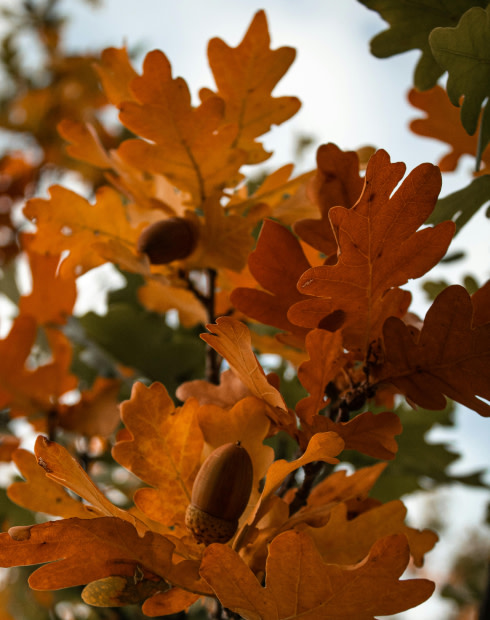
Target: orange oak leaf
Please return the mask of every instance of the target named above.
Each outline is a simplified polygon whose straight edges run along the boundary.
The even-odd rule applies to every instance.
[[[250,391],[236,374],[229,369],[224,371],[220,375],[220,384],[216,385],[204,380],[194,380],[183,383],[177,388],[176,393],[177,398],[184,401],[191,397],[197,399],[200,405],[212,404],[222,408],[231,408],[235,403],[244,398],[251,395]]]
[[[114,575],[133,576],[138,566],[142,574],[149,573],[165,579],[171,567],[171,559],[174,546],[168,539],[154,532],[148,531],[142,537],[130,523],[115,517],[100,517],[93,519],[70,518],[31,526],[10,528],[9,533],[0,533],[0,565],[5,567],[48,563],[34,571],[29,578],[29,585],[36,590],[50,590],[86,584],[93,581]]]
[[[315,329],[309,332],[306,337],[306,349],[311,359],[302,363],[298,370],[297,376],[304,388],[309,392],[309,396],[298,402],[296,406],[296,412],[301,422],[307,425],[311,425],[316,414],[326,406],[325,388],[329,382],[333,380],[338,372],[347,362],[342,344],[342,338],[340,332],[328,332],[324,330]]]
[[[100,141],[94,127],[87,123],[83,123],[69,119],[64,119],[58,125],[58,131],[61,136],[70,143],[66,148],[67,153],[72,157],[90,164],[98,168],[105,169],[110,168],[112,164],[111,158]]]
[[[64,447],[59,444],[49,440],[43,436],[38,436],[35,445],[34,450],[38,463],[44,470],[48,478],[69,489],[85,500],[101,514],[107,516],[114,516],[133,525],[141,535],[147,530],[146,526],[128,512],[119,508],[110,502],[94,483],[78,462],[74,459]]]
[[[234,187],[240,179],[239,168],[245,161],[245,154],[236,147],[237,125],[224,124],[225,103],[220,97],[214,96],[208,98],[196,108],[192,107],[190,94],[186,82],[181,78],[172,78],[170,63],[162,52],[156,50],[146,55],[143,66],[143,74],[133,79],[131,85],[134,101],[125,101],[120,106],[120,120],[125,126],[143,139],[133,139],[123,142],[118,151],[122,159],[138,169],[164,176],[178,188],[189,193],[194,204],[199,206],[208,197],[228,186]]]
[[[46,476],[46,471],[40,466],[34,454],[24,449],[18,449],[13,456],[13,461],[26,481],[12,483],[7,490],[8,497],[17,504],[34,512],[40,512],[55,516],[67,518],[75,517],[84,518],[93,518],[103,516],[102,512],[96,508],[82,503],[67,493],[61,485]]]
[[[240,379],[252,394],[263,400],[272,407],[277,418],[282,419],[288,417],[286,404],[279,391],[269,383],[263,370],[252,350],[250,331],[246,325],[235,319],[228,317],[220,317],[215,324],[205,325],[210,332],[209,334],[201,334],[201,338],[227,360],[231,369]]]
[[[23,242],[27,244],[28,249],[35,252],[59,255],[63,252],[70,252],[60,265],[59,271],[62,276],[69,277],[73,274],[78,276],[107,261],[90,249],[95,243],[112,239],[117,240],[130,248],[135,248],[140,228],[134,228],[128,220],[126,207],[117,192],[108,187],[101,187],[96,194],[96,201],[93,205],[77,194],[60,186],[51,186],[49,200],[37,198],[29,200],[24,209],[25,216],[36,223],[38,233],[23,235]]]
[[[449,153],[445,154],[438,163],[439,168],[444,172],[455,171],[460,158],[464,155],[476,156],[479,131],[476,129],[474,134],[470,136],[462,126],[460,118],[460,108],[453,105],[450,100],[445,89],[437,85],[431,89],[422,92],[412,88],[408,94],[408,100],[415,107],[426,113],[425,117],[412,120],[409,128],[416,134],[441,141],[449,145],[451,149]],[[488,145],[482,154],[483,169],[480,173],[488,172],[490,164],[490,148]]]
[[[424,555],[433,548],[438,539],[437,535],[427,528],[422,531],[406,526],[405,521],[407,509],[399,499],[373,508],[353,518],[348,518],[348,510],[346,504],[342,503],[332,508],[328,522],[321,528],[308,527],[307,531],[314,541],[324,561],[330,564],[354,564],[362,560],[368,553],[372,545],[379,539],[389,535],[402,534],[406,536],[415,565],[419,567],[423,565]]]
[[[434,589],[434,583],[424,579],[399,580],[409,561],[409,550],[405,535],[388,536],[376,542],[365,559],[355,566],[341,566],[324,562],[312,539],[305,532],[289,531],[276,537],[270,545],[266,568],[266,584],[264,589],[247,566],[233,550],[224,545],[213,544],[206,549],[201,567],[201,574],[214,590],[223,605],[238,613],[247,620],[282,620],[300,618],[304,620],[375,620],[375,616],[394,614],[416,606],[429,598]]]
[[[254,242],[252,231],[256,224],[268,210],[266,206],[260,203],[252,207],[247,213],[246,217],[227,212],[220,203],[219,195],[215,194],[201,204],[204,215],[204,220],[196,251],[189,257],[188,264],[190,268],[207,268],[211,267],[217,270],[225,268],[239,272],[245,267],[247,259]]]
[[[45,333],[51,352],[51,359],[44,364],[39,365],[34,369],[27,368],[26,363],[36,339],[37,327],[36,320],[30,316],[19,315],[14,321],[11,329],[6,338],[0,341],[0,407],[10,406],[10,417],[27,416],[56,409],[59,397],[77,386],[77,380],[75,376],[70,374],[69,369],[71,362],[71,346],[67,337],[61,332],[55,329],[46,328]]]
[[[294,231],[305,241],[329,257],[337,252],[337,241],[329,217],[330,208],[337,206],[348,208],[352,207],[358,199],[363,188],[363,178],[359,175],[360,167],[359,158],[356,152],[344,152],[331,142],[320,146],[317,151],[317,168],[316,175],[308,182],[307,193],[311,201],[318,206],[321,214],[321,219],[303,219],[296,222],[293,227]]]
[[[225,42],[217,38],[211,39],[208,45],[208,54],[209,62],[218,90],[217,94],[225,101],[225,122],[232,123],[238,126],[238,133],[235,139],[237,147],[247,152],[247,164],[259,163],[270,156],[255,139],[269,131],[272,125],[278,125],[287,120],[297,112],[301,104],[296,97],[285,97],[274,98],[271,94],[276,85],[286,72],[295,58],[295,49],[288,47],[283,47],[276,50],[270,50],[270,39],[266,17],[264,11],[258,11],[242,41],[236,48],[229,47]],[[200,93],[203,99],[213,96],[212,91],[204,90]]]
[[[186,532],[184,522],[185,511],[190,500],[193,481],[200,466],[203,444],[203,437],[197,422],[198,402],[193,399],[186,402],[183,407],[177,409],[162,383],[153,383],[149,388],[137,381],[132,388],[131,398],[121,404],[121,417],[132,438],[118,441],[113,448],[113,458],[119,463],[153,488],[142,488],[137,490],[134,496],[135,505],[151,519],[171,529],[173,534],[179,535]]]
[[[76,283],[74,277],[61,278],[57,273],[61,255],[43,254],[28,252],[32,281],[32,290],[29,295],[21,297],[19,301],[19,314],[34,316],[38,325],[53,324],[64,324],[72,313],[77,294]]]
[[[195,602],[200,598],[200,594],[196,594],[182,589],[174,587],[164,592],[158,592],[146,600],[142,607],[143,614],[150,617],[170,615],[186,610]]]
[[[183,327],[191,327],[197,324],[204,324],[206,321],[206,313],[204,307],[188,289],[175,286],[170,286],[167,281],[154,278],[147,278],[145,284],[139,287],[137,292],[139,300],[144,307],[153,312],[157,312],[162,314],[171,309],[177,310],[179,314],[179,320]]]
[[[306,186],[310,178],[314,175],[315,171],[310,171],[290,179],[293,169],[293,164],[287,164],[270,173],[253,193],[249,195],[246,187],[240,188],[234,193],[227,205],[229,211],[235,213],[246,214],[251,207],[258,203],[264,203],[268,205],[270,212],[270,216],[287,226],[291,225],[299,219],[318,215],[318,207],[309,200],[306,195]]]
[[[402,321],[394,317],[387,319],[384,328],[385,362],[376,372],[375,379],[392,383],[413,403],[427,409],[444,409],[447,396],[486,417],[490,416],[490,364],[490,323],[472,327],[473,310],[470,296],[462,286],[454,285],[448,287],[440,293],[428,311],[421,331],[415,335]]]
[[[102,51],[100,59],[94,66],[95,69],[101,81],[104,92],[111,103],[117,107],[125,101],[129,101],[133,99],[130,87],[132,80],[138,75],[132,66],[127,50],[124,46],[123,48],[108,48]]]
[[[12,435],[8,435],[0,432],[0,462],[11,462],[13,454],[18,448],[20,444],[20,439]]]
[[[80,400],[72,405],[62,404],[58,407],[56,423],[61,428],[90,437],[97,435],[103,437],[109,437],[116,429],[120,421],[118,396],[121,386],[120,380],[101,377],[97,377],[89,390],[82,390]]]
[[[376,458],[388,460],[394,458],[398,450],[398,445],[394,436],[401,434],[403,429],[398,414],[388,411],[373,414],[369,410],[356,416],[348,422],[335,422],[324,416],[315,416],[311,425],[314,432],[335,432],[345,441],[345,449],[354,450]]]
[[[234,306],[246,315],[262,323],[276,327],[290,333],[294,336],[294,342],[302,347],[307,330],[296,325],[289,321],[287,314],[291,305],[306,298],[297,288],[297,283],[302,274],[312,266],[308,260],[297,238],[283,226],[271,220],[265,220],[258,239],[256,248],[250,255],[248,261],[250,272],[264,290],[246,287],[238,287],[231,293],[231,300]]]
[[[380,149],[370,159],[366,172],[364,188],[359,200],[352,208],[334,207],[330,209],[329,216],[338,244],[338,262],[334,265],[326,265],[309,269],[299,278],[298,291],[317,298],[298,302],[288,312],[289,320],[304,327],[338,328],[339,316],[343,318],[342,328],[346,349],[365,353],[371,343],[381,335],[383,323],[388,316],[404,316],[409,304],[411,294],[398,288],[412,278],[420,277],[436,264],[445,253],[455,230],[454,222],[443,222],[435,227],[417,231],[434,208],[441,185],[441,174],[437,167],[430,164],[423,164],[414,169],[395,192],[391,195],[404,173],[404,163],[391,163],[389,155]]]
[[[257,524],[268,510],[275,496],[274,494],[286,477],[292,472],[314,461],[322,461],[333,464],[337,464],[340,461],[334,457],[344,449],[344,442],[336,433],[330,432],[325,433],[317,433],[311,438],[305,451],[301,457],[291,462],[281,459],[274,461],[270,466],[267,472],[264,486],[259,499],[247,523],[237,537],[235,544],[236,547],[243,545],[248,531]]]

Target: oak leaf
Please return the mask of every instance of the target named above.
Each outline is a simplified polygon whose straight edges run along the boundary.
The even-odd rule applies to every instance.
[[[391,163],[387,153],[381,149],[371,157],[366,172],[364,188],[359,200],[352,208],[332,207],[329,215],[338,243],[338,262],[334,265],[326,265],[312,268],[305,272],[298,281],[298,291],[317,297],[299,302],[290,309],[288,315],[289,320],[304,327],[322,327],[333,330],[339,327],[339,316],[343,318],[341,325],[344,339],[344,346],[350,350],[366,353],[370,344],[380,336],[384,321],[389,316],[404,316],[408,307],[411,294],[398,288],[410,279],[419,277],[435,265],[445,253],[454,233],[454,223],[444,222],[433,228],[416,231],[425,221],[434,207],[441,184],[441,172],[432,164],[422,164],[413,170],[393,195],[390,195],[404,174],[404,163]],[[329,326],[333,318],[334,326]]]
[[[138,75],[132,66],[127,50],[124,46],[123,48],[108,48],[102,51],[100,59],[94,67],[100,79],[105,94],[111,103],[117,107],[125,101],[129,101],[133,99],[132,93],[130,87],[132,80]]]
[[[336,375],[347,362],[342,344],[341,332],[328,332],[324,330],[311,330],[306,337],[306,349],[311,359],[302,363],[298,370],[297,376],[304,388],[309,392],[309,396],[298,402],[296,406],[296,412],[301,422],[309,426],[313,424],[315,415],[326,406],[325,389],[329,382],[334,380]]]
[[[404,394],[410,402],[428,409],[444,409],[447,396],[486,417],[490,416],[490,407],[487,403],[490,398],[490,323],[472,326],[473,309],[470,296],[462,286],[452,285],[440,293],[427,313],[421,332],[415,334],[398,318],[392,317],[387,320],[384,327],[385,362],[376,372],[377,381],[389,381]]]
[[[37,326],[35,317],[19,315],[14,321],[10,331],[5,339],[0,340],[0,407],[10,406],[10,417],[31,416],[56,409],[60,396],[77,387],[77,378],[69,372],[72,352],[70,342],[63,333],[55,329],[46,328],[45,333],[51,353],[49,360],[33,369],[28,368],[26,363],[36,340]]]
[[[201,335],[202,339],[226,359],[231,369],[240,379],[252,394],[263,400],[273,408],[276,417],[283,418],[287,415],[287,408],[283,398],[278,390],[269,383],[261,366],[252,350],[250,331],[246,325],[235,319],[228,317],[220,317],[215,324],[206,326],[210,333]]]
[[[180,535],[185,533],[184,518],[186,508],[190,501],[193,481],[200,466],[203,444],[203,437],[197,422],[197,414],[199,406],[196,400],[190,399],[181,408],[177,408],[161,383],[153,383],[149,388],[138,382],[133,385],[131,398],[121,404],[121,416],[130,437],[117,442],[113,448],[112,454],[115,461],[126,468],[152,487],[138,489],[134,496],[135,504],[145,515],[171,529],[173,534]]]
[[[208,45],[208,53],[209,63],[218,89],[217,93],[225,102],[225,122],[238,125],[238,133],[235,139],[236,146],[247,153],[247,164],[259,163],[270,156],[255,139],[270,130],[272,125],[278,125],[287,120],[297,112],[301,104],[296,97],[285,97],[274,98],[271,94],[273,89],[291,65],[295,57],[294,48],[285,47],[275,50],[270,50],[270,39],[266,17],[264,11],[258,11],[242,41],[236,48],[232,48],[219,38],[211,39]],[[205,99],[213,95],[212,91],[202,90],[201,97]]]
[[[13,454],[19,447],[20,443],[20,439],[12,435],[1,433],[0,436],[0,462],[4,462],[7,463],[12,461]]]
[[[461,125],[459,116],[460,111],[450,100],[445,90],[437,84],[432,89],[422,92],[412,88],[408,94],[408,101],[415,107],[425,112],[426,117],[414,119],[410,123],[410,128],[415,134],[441,141],[449,145],[451,150],[446,154],[442,158],[438,163],[439,168],[444,172],[449,172],[455,170],[461,157],[466,154],[475,157],[477,152],[477,143],[478,139],[476,135],[470,136]],[[482,155],[482,159],[486,167],[490,166],[490,148],[487,148]]]
[[[290,231],[278,223],[271,220],[265,220],[260,233],[255,250],[250,255],[248,261],[250,272],[264,290],[258,288],[238,287],[231,293],[231,300],[235,307],[248,316],[262,323],[276,327],[287,332],[293,336],[293,342],[302,347],[307,330],[296,325],[289,321],[287,314],[291,305],[304,299],[304,295],[297,290],[297,283],[301,275],[312,266],[306,257],[299,241]]]
[[[303,240],[323,253],[327,258],[337,253],[337,242],[329,218],[330,208],[337,206],[349,208],[355,204],[359,197],[363,188],[363,180],[359,173],[360,169],[359,157],[356,152],[344,152],[331,142],[320,146],[317,151],[317,170],[315,175],[309,182],[307,186],[307,193],[311,201],[318,206],[321,214],[321,219],[302,219],[293,224],[294,232]]]
[[[53,255],[69,252],[60,265],[59,271],[62,276],[81,275],[87,271],[106,262],[100,255],[89,249],[97,242],[113,239],[117,240],[131,248],[135,248],[139,230],[131,225],[127,217],[126,207],[123,203],[119,194],[108,187],[101,187],[96,194],[96,203],[92,204],[77,194],[61,186],[51,186],[49,199],[32,198],[24,208],[25,216],[36,223],[37,233],[23,236],[23,241],[31,251]]]
[[[378,34],[371,41],[371,51],[377,58],[384,58],[418,48],[422,53],[415,70],[414,83],[419,90],[425,90],[434,86],[444,70],[438,63],[432,52],[429,37],[433,29],[442,26],[456,26],[459,19],[467,9],[478,4],[482,6],[486,5],[486,0],[424,0],[414,3],[410,0],[358,0],[368,8],[377,11],[383,19],[389,23],[389,28]]]
[[[51,254],[42,254],[27,252],[32,280],[32,289],[29,295],[21,297],[19,301],[19,314],[34,316],[38,325],[55,324],[64,324],[72,313],[77,295],[76,283],[74,277],[61,278],[57,273],[60,256]]]
[[[220,383],[217,385],[204,380],[198,379],[182,383],[178,388],[176,392],[176,397],[183,401],[191,397],[197,399],[200,405],[215,405],[222,408],[231,408],[235,403],[244,398],[251,395],[250,391],[236,374],[229,369],[224,371],[220,375]]]
[[[314,432],[335,432],[345,441],[345,450],[356,450],[361,453],[380,459],[393,459],[398,451],[398,445],[394,437],[402,433],[403,427],[397,414],[390,411],[386,411],[375,414],[367,410],[347,422],[335,422],[324,416],[316,416],[312,421],[312,428]]]
[[[321,617],[326,620],[375,620],[375,616],[394,614],[418,605],[431,596],[435,585],[426,579],[399,580],[409,561],[409,550],[405,535],[388,536],[376,542],[365,559],[357,565],[342,566],[324,563],[319,552],[311,538],[305,533],[289,531],[276,537],[270,545],[266,568],[266,584],[264,589],[247,566],[233,550],[224,545],[213,544],[206,549],[201,567],[201,573],[214,590],[223,605],[238,613],[247,620],[276,620],[300,618],[307,620],[316,620]]]
[[[38,436],[35,445],[34,450],[39,466],[43,468],[48,479],[54,481],[70,490],[88,502],[101,515],[116,517],[120,520],[130,523],[142,535],[148,528],[138,519],[126,511],[112,504],[94,483],[78,462],[74,459],[64,447],[57,443],[49,440],[43,436]]]
[[[18,449],[13,456],[13,460],[25,481],[12,483],[7,490],[8,498],[17,504],[34,512],[40,512],[51,515],[66,518],[76,517],[83,518],[93,518],[103,516],[102,512],[96,508],[82,503],[67,493],[59,483],[47,477],[46,472],[39,464],[34,454],[24,449]]]
[[[0,565],[4,567],[48,563],[34,571],[29,578],[29,585],[36,590],[51,590],[81,585],[114,575],[133,576],[137,567],[143,571],[164,579],[170,570],[174,545],[166,538],[154,532],[148,531],[142,536],[138,535],[137,531],[130,523],[115,517],[101,517],[92,519],[71,518],[30,526],[11,528],[10,533],[0,533]]]
[[[336,433],[330,432],[325,433],[317,433],[311,438],[305,451],[302,456],[297,459],[290,462],[280,459],[273,462],[270,466],[267,472],[264,486],[259,499],[247,523],[237,537],[235,544],[237,546],[242,545],[248,531],[255,526],[268,511],[271,504],[274,500],[274,494],[284,480],[289,474],[306,465],[314,461],[321,461],[333,464],[340,462],[334,457],[344,449],[344,442]]]
[[[452,27],[442,27],[436,28],[430,33],[429,40],[432,53],[442,69],[448,71],[447,89],[448,95],[454,105],[459,106],[461,97],[464,96],[461,106],[461,121],[467,132],[471,135],[476,131],[480,114],[481,107],[490,94],[490,71],[488,67],[490,60],[490,52],[488,44],[488,39],[490,35],[490,8],[481,6],[474,6],[477,2],[472,2],[472,6],[463,14],[457,24]],[[489,126],[488,122],[482,122],[480,133],[480,141],[483,148],[487,146],[490,137]]]
[[[170,63],[162,52],[156,50],[146,55],[143,66],[143,74],[133,79],[130,85],[134,100],[123,102],[120,106],[120,120],[130,130],[144,139],[125,140],[117,151],[123,159],[136,168],[164,176],[178,188],[190,194],[193,204],[200,205],[210,196],[226,187],[234,187],[241,178],[238,171],[245,160],[245,154],[236,147],[237,125],[224,124],[225,102],[218,96],[210,96],[196,108],[192,107],[190,93],[184,79],[172,77]]]
[[[347,504],[341,503],[332,508],[328,522],[321,528],[310,527],[306,530],[313,539],[325,562],[332,564],[354,564],[360,561],[368,554],[371,547],[377,540],[389,535],[402,534],[406,536],[415,565],[419,567],[423,565],[424,555],[433,548],[438,539],[435,533],[427,529],[422,531],[405,526],[406,508],[400,500],[395,500],[371,509],[358,515],[354,518],[349,518]]]

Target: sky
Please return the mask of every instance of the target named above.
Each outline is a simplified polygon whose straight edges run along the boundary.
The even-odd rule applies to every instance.
[[[257,10],[264,9],[267,16],[273,47],[290,46],[297,49],[296,61],[275,90],[274,95],[296,95],[302,100],[302,109],[292,120],[273,130],[265,142],[266,149],[275,151],[275,155],[264,164],[269,171],[293,160],[295,140],[300,136],[312,136],[314,145],[298,163],[298,172],[313,168],[315,164],[315,147],[323,143],[333,142],[343,149],[356,149],[367,144],[386,149],[393,160],[406,162],[408,172],[424,161],[436,163],[447,149],[443,144],[413,135],[408,128],[409,122],[420,114],[407,103],[406,95],[411,85],[414,68],[419,55],[418,50],[380,61],[369,53],[369,40],[387,26],[377,13],[368,10],[356,0],[268,0],[260,3],[248,0],[103,0],[101,8],[91,9],[86,3],[75,0],[64,0],[61,4],[71,20],[66,33],[67,46],[71,51],[86,52],[125,45],[141,50],[137,67],[146,52],[156,48],[163,50],[171,62],[174,74],[185,78],[194,97],[202,86],[213,87],[213,80],[207,65],[206,50],[208,40],[216,35],[234,47],[240,42]],[[451,249],[464,249],[467,253],[466,262],[438,268],[431,274],[431,279],[443,278],[459,284],[463,274],[472,273],[481,284],[489,277],[489,221],[481,215],[473,219],[457,238]],[[461,408],[458,413],[459,430],[457,435],[440,430],[434,433],[434,440],[448,440],[466,455],[457,468],[459,473],[488,467],[488,422],[475,413]],[[481,492],[470,494],[454,487],[450,492],[456,500],[449,509],[456,528],[469,523],[477,524],[481,518],[485,497]],[[459,189],[470,183],[472,160],[464,157],[457,173],[444,174],[442,196]],[[407,619],[446,620],[447,610],[437,602],[429,602],[402,616]],[[412,287],[415,310],[423,316],[429,304],[417,285]],[[447,557],[442,553],[433,561],[443,563]],[[416,511],[418,499],[409,501]]]

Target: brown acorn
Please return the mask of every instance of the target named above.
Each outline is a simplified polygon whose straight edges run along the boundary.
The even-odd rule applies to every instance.
[[[247,506],[252,488],[253,480],[253,466],[248,452],[239,442],[225,444],[214,450],[203,463],[196,477],[192,491],[191,503],[187,508],[185,520],[187,527],[191,532],[196,540],[207,545],[215,542],[224,543],[231,539],[237,530],[239,518]]]
[[[137,242],[137,251],[147,254],[152,264],[165,264],[188,257],[195,249],[197,242],[197,236],[195,228],[189,220],[179,217],[173,217],[155,222],[143,230]]]

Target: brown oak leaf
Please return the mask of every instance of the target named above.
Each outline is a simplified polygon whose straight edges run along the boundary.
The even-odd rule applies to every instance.
[[[419,230],[433,209],[441,186],[441,174],[437,167],[430,164],[422,164],[413,170],[392,195],[405,170],[404,163],[391,163],[389,155],[380,149],[371,158],[367,167],[363,192],[353,208],[335,207],[330,209],[329,216],[338,244],[338,262],[334,265],[325,265],[309,269],[299,278],[298,291],[316,298],[299,302],[290,309],[288,315],[289,320],[303,327],[321,327],[334,330],[339,328],[338,316],[343,316],[342,327],[345,348],[365,354],[371,343],[381,335],[383,323],[388,316],[404,316],[410,301],[410,294],[398,288],[412,278],[420,277],[436,264],[445,253],[455,230],[454,222],[443,222],[436,227]]]
[[[448,287],[440,293],[428,311],[421,331],[415,333],[399,319],[392,317],[387,320],[384,327],[385,362],[376,372],[376,380],[392,383],[403,393],[411,403],[427,409],[444,409],[447,396],[486,417],[490,415],[490,323],[472,326],[473,309],[470,296],[462,286],[454,285]]]

